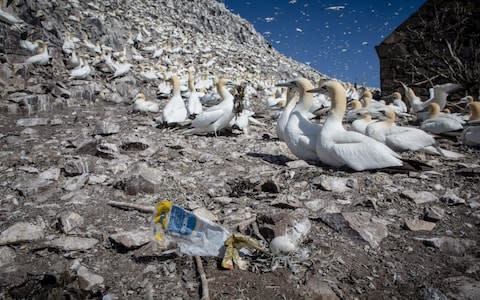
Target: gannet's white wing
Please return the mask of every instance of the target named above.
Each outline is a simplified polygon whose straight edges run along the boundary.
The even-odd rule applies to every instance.
[[[392,127],[389,133],[387,133],[385,143],[388,146],[393,149],[401,151],[405,151],[409,150],[416,151],[425,147],[430,146],[435,144],[435,140],[432,136],[421,130],[414,128],[407,127],[403,128],[399,126],[395,126],[397,127]]]
[[[192,126],[196,128],[205,128],[217,121],[220,117],[226,113],[224,110],[217,108],[218,109],[211,110],[211,109],[204,111],[199,115],[192,121]]]
[[[357,171],[360,171],[368,169],[376,169],[403,165],[399,155],[385,145],[371,138],[356,132],[346,131],[345,133],[337,135],[333,138],[335,144],[331,149],[347,166]]]

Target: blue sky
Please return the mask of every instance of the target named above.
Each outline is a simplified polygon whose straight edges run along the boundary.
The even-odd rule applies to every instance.
[[[379,62],[374,47],[378,44],[423,4],[425,0],[358,1],[354,0],[333,1],[317,0],[273,0],[269,1],[241,0],[224,0],[225,5],[233,12],[250,21],[255,27],[278,51],[299,61],[308,64],[322,73],[346,81],[361,83],[365,83],[370,86],[379,86]]]

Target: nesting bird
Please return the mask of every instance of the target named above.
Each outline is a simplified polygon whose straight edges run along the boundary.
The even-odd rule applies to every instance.
[[[395,166],[400,166],[403,164],[399,155],[385,145],[371,138],[356,132],[350,131],[346,131],[342,124],[342,120],[346,109],[346,96],[344,88],[340,83],[330,80],[322,85],[327,88],[332,104],[332,106],[326,121],[323,126],[317,138],[316,151],[318,157],[320,161],[328,165],[335,167],[347,166],[357,171],[390,167]],[[321,88],[310,90],[310,92],[320,92]]]
[[[440,108],[439,104],[435,102],[432,102],[429,107],[429,118],[421,123],[421,129],[436,134],[440,134],[449,132],[456,131],[463,129],[462,121],[445,115],[441,115]]]
[[[193,75],[191,71],[189,71],[188,76],[188,86],[190,94],[187,101],[187,111],[190,118],[195,118],[195,116],[201,113],[203,109],[198,94],[195,89],[194,80]]]
[[[480,102],[472,102],[467,105],[469,108],[471,113],[469,121],[468,126],[464,129],[460,138],[462,142],[466,145],[473,146],[480,146]]]
[[[152,101],[147,101],[145,95],[142,93],[140,93],[135,96],[133,103],[133,112],[142,112],[146,113],[151,112],[155,113],[159,112],[160,109],[158,103],[156,103]]]
[[[48,52],[48,48],[46,43],[40,40],[37,41],[37,42],[39,46],[39,53],[35,55],[28,58],[24,63],[25,64],[43,65],[47,65],[49,62],[51,57]]]
[[[184,122],[187,118],[187,111],[183,100],[180,93],[180,82],[179,78],[175,75],[173,75],[170,80],[173,87],[173,92],[172,96],[168,101],[162,112],[163,122],[169,125]]]

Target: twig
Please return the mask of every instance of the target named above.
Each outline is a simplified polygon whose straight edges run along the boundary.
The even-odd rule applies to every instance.
[[[108,204],[109,205],[113,207],[114,207],[127,210],[136,210],[140,212],[147,213],[153,213],[154,211],[154,207],[152,206],[146,206],[137,204],[121,202],[113,201],[109,201]]]
[[[209,293],[208,283],[207,279],[200,256],[194,256],[197,268],[197,270],[200,276],[202,293],[202,300],[210,300]]]

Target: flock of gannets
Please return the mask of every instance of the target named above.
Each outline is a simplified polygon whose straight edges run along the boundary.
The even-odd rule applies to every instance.
[[[428,102],[428,112],[414,110],[415,113],[427,113],[427,119],[422,122],[419,128],[396,125],[396,116],[402,117],[411,116],[406,114],[407,110],[400,93],[396,92],[392,95],[392,103],[387,105],[382,101],[373,101],[371,91],[365,90],[360,100],[350,99],[351,108],[347,113],[347,90],[339,82],[332,80],[321,83],[319,88],[314,88],[310,81],[304,78],[300,78],[289,82],[276,84],[280,87],[287,87],[286,105],[277,122],[277,133],[280,140],[284,141],[292,153],[302,160],[315,161],[334,167],[346,166],[357,171],[390,167],[398,167],[404,165],[399,153],[406,151],[419,151],[451,158],[460,158],[461,154],[443,149],[438,146],[435,137],[429,133],[440,133],[463,130],[463,117],[445,113],[440,114],[440,105],[446,105],[446,100],[448,93],[459,88],[459,85],[447,84],[433,87],[433,92],[440,96],[440,100],[433,98]],[[462,141],[468,145],[480,145],[480,102],[473,102],[471,97],[468,104],[471,112],[470,120],[461,137]],[[309,119],[306,115],[312,103],[313,93],[321,93],[325,88],[328,92],[331,107],[328,116],[323,124],[317,123]],[[347,131],[342,122],[345,116],[352,124]],[[406,88],[407,97],[414,95],[413,90]],[[294,91],[299,93],[299,100],[295,102]],[[421,104],[417,96],[417,109]]]
[[[465,129],[463,117],[441,112],[446,107],[446,98],[450,92],[459,88],[456,84],[437,85],[430,89],[430,99],[422,102],[412,89],[401,83],[410,106],[410,113],[422,121],[420,129],[395,125],[395,116],[410,117],[400,93],[394,93],[392,103],[387,105],[384,101],[375,101],[369,89],[363,89],[362,98],[354,86],[331,81],[321,83],[321,87],[328,90],[329,98],[323,94],[313,95],[318,91],[307,79],[301,78],[278,86],[286,88],[267,101],[270,106],[284,107],[276,126],[279,139],[285,142],[293,154],[306,161],[318,161],[334,167],[347,166],[357,171],[402,165],[401,156],[395,151],[422,151],[452,157],[459,157],[454,153],[438,148],[434,137],[427,132],[437,134],[464,129],[461,139],[467,145],[478,145],[478,103],[473,102],[468,105],[473,113]],[[235,116],[234,107],[234,97],[227,88],[229,82],[223,78],[214,82],[203,74],[196,86],[193,71],[189,69],[187,80],[173,67],[179,64],[158,44],[142,45],[151,35],[143,26],[135,37],[130,32],[130,37],[122,51],[114,52],[112,48],[98,42],[92,42],[86,33],[82,33],[82,39],[75,38],[70,32],[65,32],[62,50],[67,57],[70,79],[86,79],[97,70],[110,74],[109,81],[132,72],[145,83],[160,81],[156,94],[170,99],[162,110],[157,100],[147,100],[143,93],[136,94],[131,107],[134,112],[156,113],[163,111],[161,120],[168,125],[181,124],[192,118],[191,128],[184,133],[216,133],[227,127],[246,129],[253,112],[246,110]],[[31,42],[24,40],[20,46],[36,54],[26,59],[25,64],[47,65],[50,60],[47,44],[40,40]],[[330,111],[324,123],[320,124],[311,120],[322,115],[326,110]],[[147,55],[159,60],[157,64],[144,63]],[[220,99],[220,103],[205,109],[201,106]],[[352,124],[347,131],[342,123],[344,117]],[[176,48],[170,49],[169,54],[184,51]],[[211,65],[216,61],[214,57],[203,66]],[[347,112],[347,102],[354,108]],[[214,83],[216,92],[210,90]],[[381,122],[375,118],[387,118]],[[129,56],[126,47],[131,47]],[[133,63],[140,63],[137,69]]]

